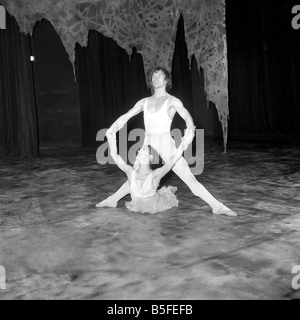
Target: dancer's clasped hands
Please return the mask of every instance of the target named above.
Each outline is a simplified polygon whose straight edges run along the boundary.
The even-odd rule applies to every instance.
[[[185,131],[185,133],[181,140],[182,140],[183,144],[183,150],[185,151],[188,147],[191,142],[192,144],[192,142],[194,138],[195,134],[194,132],[196,127],[195,126],[193,127],[188,127]]]

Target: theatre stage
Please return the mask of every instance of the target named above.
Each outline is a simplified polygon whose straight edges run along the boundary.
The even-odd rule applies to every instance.
[[[239,213],[239,217],[214,216],[203,201],[194,197],[187,187],[172,173],[165,178],[163,183],[178,186],[179,207],[155,215],[134,213],[127,210],[124,205],[129,196],[120,201],[117,208],[95,208],[95,204],[116,190],[125,180],[125,175],[114,165],[99,165],[96,160],[96,149],[60,148],[41,149],[41,157],[36,160],[0,160],[0,264],[6,268],[6,290],[0,290],[0,299],[225,299],[287,299],[300,298],[300,290],[293,289],[292,282],[296,274],[292,274],[293,267],[300,264],[300,146],[295,143],[261,142],[242,141],[229,143],[229,153],[223,156],[221,143],[214,141],[205,145],[205,166],[203,174],[196,177],[214,196]]]

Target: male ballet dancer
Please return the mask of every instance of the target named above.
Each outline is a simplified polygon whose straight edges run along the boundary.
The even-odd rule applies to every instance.
[[[171,135],[170,131],[172,121],[176,112],[185,120],[187,128],[183,138],[185,151],[194,138],[194,133],[195,129],[192,117],[179,99],[167,93],[171,86],[171,77],[169,72],[165,69],[161,67],[157,67],[151,72],[150,81],[154,93],[151,97],[142,99],[137,102],[134,107],[115,121],[107,131],[108,134],[115,133],[121,129],[132,117],[143,111],[144,115],[145,133],[145,137],[143,145],[149,145],[156,150],[163,160],[167,162],[177,151],[174,140]],[[208,191],[195,177],[192,173],[185,159],[181,157],[172,169],[186,184],[190,189],[194,195],[205,201],[212,209],[213,213],[219,215],[236,216],[237,214],[211,195]],[[119,190],[109,197],[96,205],[96,207],[116,207],[119,200],[128,194],[130,190],[128,181],[126,181]]]

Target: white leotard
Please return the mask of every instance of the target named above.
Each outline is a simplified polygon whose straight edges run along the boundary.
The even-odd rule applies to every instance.
[[[148,102],[149,98],[146,99],[144,106],[144,121],[146,134],[163,134],[170,133],[170,131],[172,120],[169,116],[167,112],[167,104],[171,96],[169,96],[161,107],[159,111],[155,112],[149,112],[148,109]]]
[[[154,213],[166,210],[175,206],[176,208],[178,205],[178,200],[174,194],[177,188],[172,186],[164,187],[157,191],[158,184],[154,184],[153,177],[153,172],[151,172],[143,182],[136,180],[136,173],[134,169],[131,175],[130,184],[131,202],[126,202],[125,206],[132,211],[137,212],[147,212]]]
[[[138,184],[136,178],[136,172],[137,171],[133,170],[131,175],[130,188],[130,192],[132,196],[137,197],[141,197],[143,198],[150,197],[156,194],[157,186],[153,184],[153,172],[150,173],[145,180],[141,185]]]

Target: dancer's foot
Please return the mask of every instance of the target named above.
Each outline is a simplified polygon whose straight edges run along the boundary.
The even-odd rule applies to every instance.
[[[115,202],[111,201],[111,200],[109,196],[108,198],[104,200],[97,204],[96,203],[96,207],[117,207],[117,202]]]
[[[213,214],[220,215],[234,216],[237,216],[237,213],[234,211],[230,209],[224,205],[222,205],[222,207],[216,211],[213,211]]]

